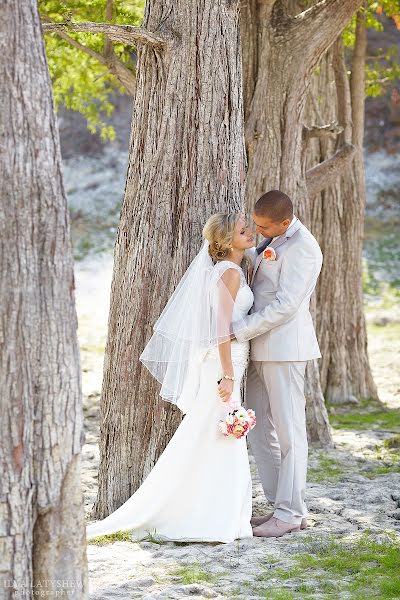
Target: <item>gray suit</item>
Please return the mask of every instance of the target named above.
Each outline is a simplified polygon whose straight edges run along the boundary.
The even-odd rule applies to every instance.
[[[321,357],[309,308],[310,302],[322,265],[322,253],[316,240],[303,224],[297,219],[283,235],[273,241],[266,239],[255,249],[246,252],[253,262],[254,269],[251,284],[254,295],[254,304],[245,320],[246,328],[233,329],[239,342],[251,340],[250,359],[246,389],[246,407],[256,411],[257,425],[249,434],[249,441],[256,460],[266,498],[275,505],[274,516],[289,523],[298,524],[307,514],[305,499],[308,451],[305,414],[304,380],[306,361]],[[276,261],[265,261],[263,251],[268,245],[276,251]]]

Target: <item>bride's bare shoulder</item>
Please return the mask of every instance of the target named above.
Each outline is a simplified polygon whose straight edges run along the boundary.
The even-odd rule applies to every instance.
[[[236,291],[240,286],[242,275],[243,273],[241,267],[235,263],[231,261],[221,261],[214,266],[215,270],[216,269],[219,279],[221,279],[226,286],[231,292]]]

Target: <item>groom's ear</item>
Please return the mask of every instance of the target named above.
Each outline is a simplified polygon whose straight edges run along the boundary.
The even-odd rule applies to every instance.
[[[282,226],[286,228],[288,228],[290,224],[291,220],[291,219],[288,218],[286,219],[282,222]]]

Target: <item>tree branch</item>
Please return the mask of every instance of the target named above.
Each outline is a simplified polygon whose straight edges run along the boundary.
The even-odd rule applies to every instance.
[[[365,59],[367,48],[367,39],[366,16],[365,11],[358,11],[356,19],[356,34],[351,66],[350,89],[353,119],[352,141],[361,152],[363,146],[365,123],[364,125],[365,101]]]
[[[126,90],[129,95],[134,96],[136,85],[136,81],[134,73],[123,64],[117,57],[114,52],[110,55],[104,55],[96,51],[89,47],[82,44],[67,34],[63,28],[59,29],[57,28],[53,31],[72,46],[90,56],[108,68],[110,72],[114,75]],[[42,24],[43,30],[49,24],[53,25],[55,23],[48,17],[42,15],[42,21],[46,21]]]
[[[306,173],[306,182],[308,194],[310,198],[314,197],[324,189],[333,184],[346,167],[350,164],[354,157],[356,150],[355,146],[351,144],[345,144],[342,148],[335,153],[332,157],[309,169]]]
[[[320,1],[290,19],[286,39],[292,43],[294,37],[304,50],[308,61],[317,60],[331,45],[339,35],[350,20],[353,15],[360,7],[363,3],[363,0],[320,0]],[[304,40],[307,40],[307,44],[304,44]]]
[[[135,46],[139,44],[148,45],[160,48],[166,44],[167,40],[164,36],[157,35],[142,28],[128,25],[117,25],[105,23],[87,22],[75,22],[69,21],[62,23],[42,23],[43,31],[46,32],[63,31],[67,30],[79,32],[87,32],[107,35],[111,40],[122,43]]]
[[[107,58],[111,58],[112,55],[114,55],[113,44],[109,37],[106,34],[104,37],[104,54]],[[105,19],[107,22],[111,22],[113,18],[113,0],[107,0],[106,4],[106,8]]]
[[[352,143],[352,108],[349,83],[345,58],[344,47],[342,36],[339,36],[332,46],[332,67],[334,74],[336,91],[337,105],[337,117],[344,127],[343,134],[338,141],[338,147],[346,143]]]

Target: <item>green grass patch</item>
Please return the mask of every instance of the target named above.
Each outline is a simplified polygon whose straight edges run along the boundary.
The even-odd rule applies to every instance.
[[[377,475],[389,473],[396,473],[400,472],[400,435],[396,433],[396,435],[386,439],[382,443],[375,446],[375,453],[369,457],[369,461],[373,460],[379,463],[372,466],[368,466],[365,473],[365,476],[371,479],[375,478]]]
[[[388,450],[396,449],[400,449],[400,433],[396,435],[391,437],[385,440],[384,441],[382,445],[385,449],[390,449]]]
[[[398,410],[392,409],[388,409],[369,413],[361,413],[357,412],[345,414],[330,414],[330,422],[332,426],[338,429],[366,430],[373,429],[377,429],[391,431],[400,431],[400,415]]]
[[[261,563],[261,573],[256,584],[252,588],[252,593],[260,598],[277,600],[282,599],[333,598],[346,597],[358,599],[375,598],[382,600],[397,598],[400,596],[400,571],[399,567],[400,543],[393,534],[388,533],[389,540],[382,543],[374,541],[371,537],[371,533],[367,531],[357,540],[353,541],[330,536],[329,538],[301,537],[306,547],[306,552],[293,555],[293,564],[286,568],[274,567],[267,559]]]
[[[345,472],[344,466],[337,460],[326,455],[320,455],[318,458],[318,467],[308,467],[307,476],[308,480],[315,483],[328,481],[333,483],[341,479]]]
[[[128,531],[121,531],[123,530],[110,534],[106,535],[98,536],[87,541],[87,545],[102,545],[109,544],[120,541],[134,543],[130,537],[131,533]]]
[[[376,401],[363,399],[357,407],[347,408],[339,408],[335,405],[326,403],[329,414],[329,419],[331,424],[334,428],[341,429],[364,430],[377,429],[390,431],[394,433],[400,432],[400,410],[382,407],[382,404]],[[335,413],[329,412],[334,407]]]
[[[183,566],[173,570],[168,574],[177,577],[181,580],[181,583],[186,585],[190,584],[201,583],[215,583],[219,578],[223,574],[217,575],[209,572],[205,570],[197,563],[192,563],[192,564]]]

